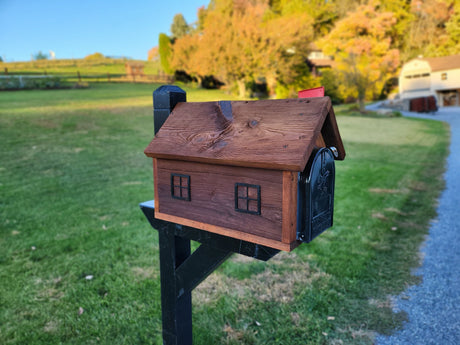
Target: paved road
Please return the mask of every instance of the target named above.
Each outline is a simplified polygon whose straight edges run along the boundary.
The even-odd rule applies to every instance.
[[[409,320],[400,331],[391,336],[377,336],[375,344],[380,345],[460,345],[460,108],[443,109],[434,115],[418,115],[411,113],[404,113],[405,116],[410,116],[440,120],[448,122],[451,128],[451,136],[450,153],[447,163],[447,170],[445,174],[446,188],[440,197],[438,209],[438,218],[432,221],[428,238],[421,250],[424,254],[424,260],[422,266],[415,272],[423,278],[421,285],[412,286],[403,294],[404,299],[398,296],[395,309],[407,312]]]

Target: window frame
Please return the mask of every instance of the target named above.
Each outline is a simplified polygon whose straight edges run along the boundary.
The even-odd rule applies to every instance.
[[[235,192],[235,211],[255,215],[261,215],[261,189],[260,185],[249,184],[245,183],[236,183],[234,188]],[[257,201],[257,211],[250,211],[250,201]],[[257,194],[257,198],[250,197],[249,188],[256,189]],[[246,208],[239,208],[239,200],[246,200]],[[247,189],[242,197],[239,192],[241,187]]]
[[[171,197],[174,199],[187,201],[191,201],[191,198],[190,175],[181,174],[175,173],[171,173],[170,183],[171,187]],[[175,176],[179,178],[179,184],[174,184],[174,180]],[[176,195],[175,190],[176,187],[180,188],[179,189],[179,195]],[[186,182],[184,187],[183,183],[183,179],[187,179],[185,180]],[[186,196],[183,196],[185,193],[182,192],[186,189]]]

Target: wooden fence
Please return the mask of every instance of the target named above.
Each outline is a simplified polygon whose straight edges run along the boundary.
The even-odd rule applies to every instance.
[[[23,73],[9,72],[7,68],[5,68],[4,73],[0,77],[17,77],[22,79],[33,78],[58,77],[63,80],[75,82],[122,82],[145,83],[158,83],[169,84],[174,83],[175,79],[172,75],[161,74],[163,73],[149,75],[145,74],[114,74],[110,73],[100,74],[81,74],[78,70],[75,74],[67,73],[58,73],[48,74],[46,70],[41,73]]]

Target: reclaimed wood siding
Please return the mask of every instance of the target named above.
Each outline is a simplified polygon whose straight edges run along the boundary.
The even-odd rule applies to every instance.
[[[298,174],[294,172],[285,171],[283,174],[283,224],[282,243],[292,243],[296,241],[297,231],[297,209],[298,187]]]
[[[234,230],[282,242],[283,175],[282,171],[234,167],[158,159],[156,166],[156,178],[155,185],[157,189],[159,212],[203,223]],[[235,210],[235,183],[245,183],[261,186],[261,215],[255,215],[242,213]],[[171,195],[170,179],[172,173],[190,175],[191,201],[173,199]]]

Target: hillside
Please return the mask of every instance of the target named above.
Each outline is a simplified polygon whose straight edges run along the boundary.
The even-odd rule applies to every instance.
[[[0,75],[4,75],[7,68],[8,74],[42,74],[65,75],[76,75],[78,71],[82,75],[107,75],[108,73],[112,75],[126,75],[125,62],[140,63],[144,64],[144,73],[147,75],[155,75],[163,73],[159,61],[142,61],[123,59],[102,58],[100,59],[70,59],[48,60],[38,60],[26,62],[0,62]]]

